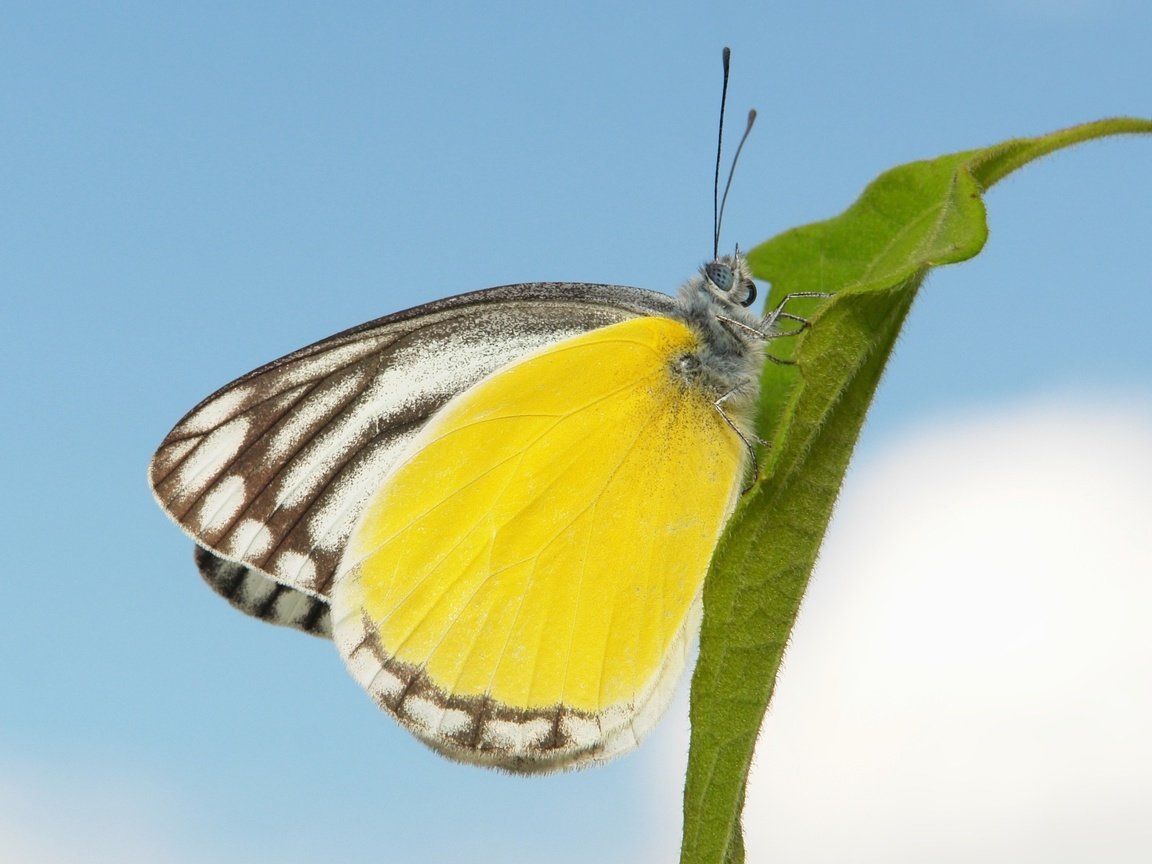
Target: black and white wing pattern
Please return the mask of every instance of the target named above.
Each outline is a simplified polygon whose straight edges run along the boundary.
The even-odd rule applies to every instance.
[[[346,541],[367,500],[410,439],[444,403],[495,370],[544,345],[635,316],[674,314],[675,301],[667,295],[636,288],[574,283],[533,283],[500,287],[461,295],[390,315],[330,337],[259,368],[217,391],[189,412],[165,438],[150,463],[150,482],[158,502],[198,545],[196,561],[205,580],[236,607],[253,616],[323,636],[331,635],[327,598]]]

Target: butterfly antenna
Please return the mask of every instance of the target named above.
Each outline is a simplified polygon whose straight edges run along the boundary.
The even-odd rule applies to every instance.
[[[732,163],[725,187],[724,193],[721,199],[716,229],[716,245],[718,246],[720,227],[728,194],[732,183],[736,166],[743,147],[751,131],[757,115],[755,109],[749,111],[746,128],[736,150]]]
[[[720,231],[719,178],[722,154],[723,128],[730,67],[730,48],[724,47],[722,54],[723,72],[722,94],[719,119],[717,153],[714,176],[714,243],[713,260],[717,259]]]
[[[756,118],[755,109],[749,111],[747,125],[736,150],[725,186],[723,196],[719,196],[719,180],[722,151],[723,130],[730,66],[730,49],[726,47],[723,50],[723,76],[722,95],[719,121],[717,154],[714,177],[714,236],[713,259],[717,259],[722,220],[727,198],[733,181],[735,169],[742,149],[749,136]]]

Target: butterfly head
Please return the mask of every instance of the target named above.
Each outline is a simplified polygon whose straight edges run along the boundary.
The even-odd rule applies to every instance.
[[[757,295],[756,287],[746,260],[738,251],[734,255],[718,257],[703,267],[704,288],[722,301],[734,306],[749,307],[755,302]]]
[[[763,361],[763,346],[767,337],[762,316],[751,308],[758,295],[746,258],[737,250],[734,254],[718,256],[703,266],[697,275],[682,286],[679,297],[682,318],[701,338],[701,352],[706,366],[726,371],[720,377],[721,392],[736,386],[746,378],[755,378]]]

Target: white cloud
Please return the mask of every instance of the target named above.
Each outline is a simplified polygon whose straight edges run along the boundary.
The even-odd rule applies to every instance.
[[[1069,400],[926,429],[897,443],[851,474],[786,662],[776,700],[763,729],[745,815],[750,859],[778,862],[1145,861],[1152,859],[1152,467],[1152,412]]]
[[[851,473],[788,655],[772,709],[761,733],[745,814],[748,861],[839,862],[1130,862],[1152,860],[1152,427],[1152,411],[1070,399],[927,428],[896,442]]]
[[[195,864],[210,861],[214,864],[255,860],[241,848],[222,851],[212,837],[198,836],[191,805],[165,784],[130,770],[117,761],[83,765],[30,758],[21,763],[0,763],[0,860],[6,864],[180,864]]]

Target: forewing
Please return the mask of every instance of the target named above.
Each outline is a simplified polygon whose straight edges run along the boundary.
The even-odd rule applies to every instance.
[[[675,304],[667,295],[635,288],[569,283],[532,283],[465,294],[387,316],[336,335],[261,367],[219,390],[188,413],[165,438],[150,464],[150,483],[161,506],[200,546],[196,559],[206,580],[241,610],[268,620],[327,636],[327,615],[304,602],[310,597],[325,603],[344,544],[365,503],[410,439],[445,402],[492,371],[543,345],[635,316],[668,314]]]

